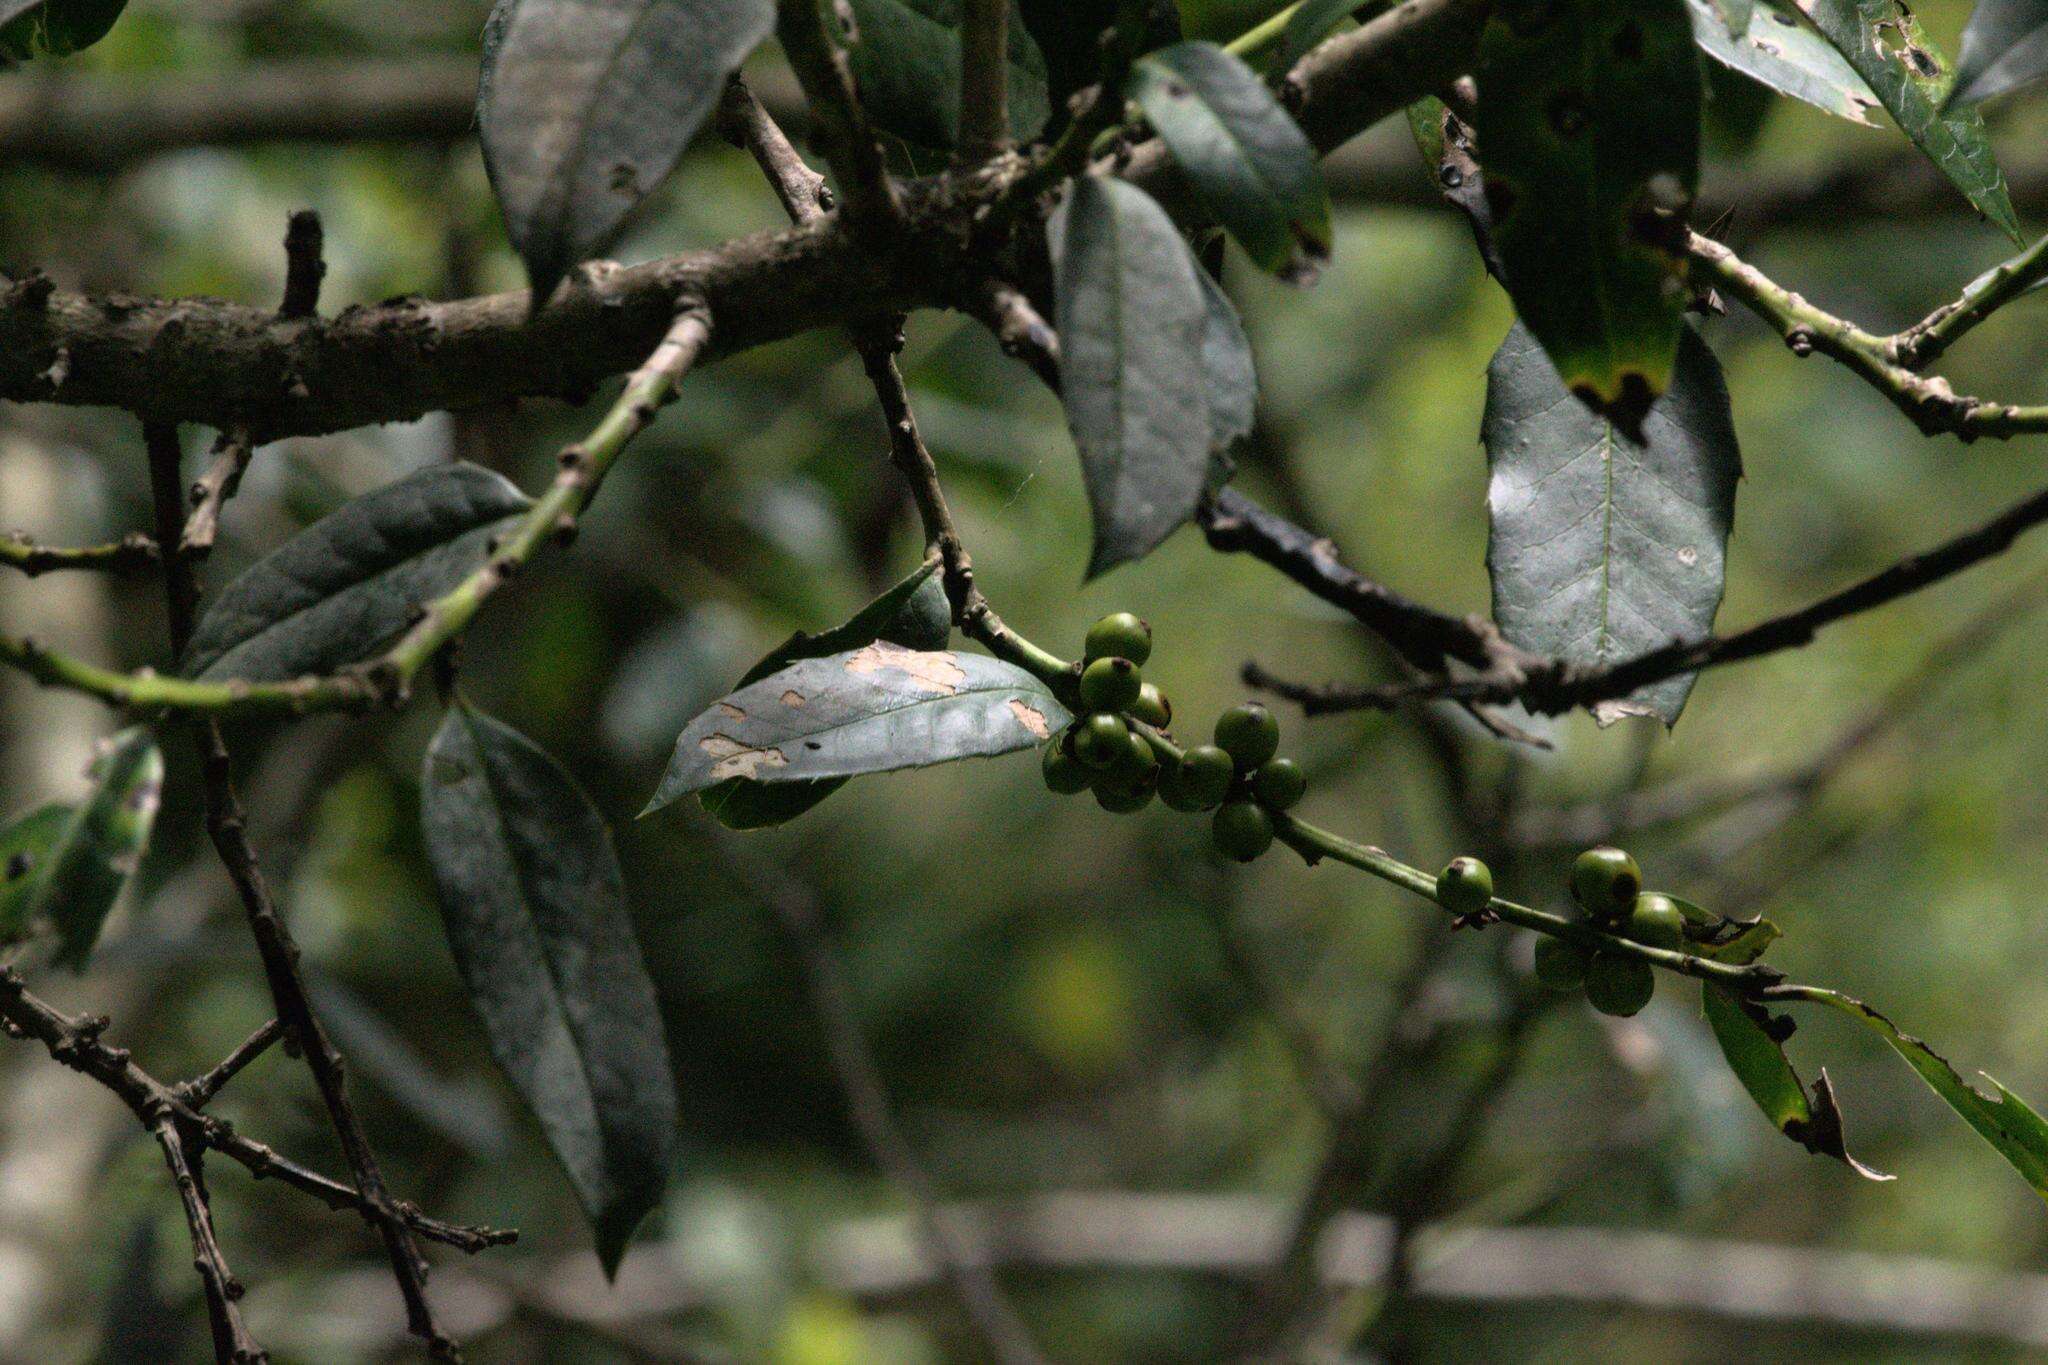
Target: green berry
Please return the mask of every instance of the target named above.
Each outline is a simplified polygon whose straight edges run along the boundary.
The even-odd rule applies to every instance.
[[[1686,944],[1684,915],[1672,897],[1659,893],[1647,892],[1638,896],[1623,930],[1627,937],[1645,945],[1677,951],[1683,950]]]
[[[1086,767],[1098,771],[1108,768],[1129,753],[1130,732],[1121,718],[1115,715],[1097,713],[1079,722],[1074,743],[1075,755]]]
[[[1046,786],[1053,792],[1064,795],[1075,794],[1089,787],[1090,777],[1088,769],[1067,749],[1063,738],[1045,746],[1042,769]]]
[[[1080,678],[1079,691],[1082,703],[1092,711],[1121,712],[1138,701],[1142,690],[1142,677],[1138,666],[1125,658],[1099,658],[1086,666]]]
[[[1127,709],[1133,717],[1158,729],[1165,729],[1170,726],[1172,717],[1171,703],[1155,685],[1145,681],[1141,686],[1138,698]]]
[[[1306,779],[1298,763],[1289,758],[1277,757],[1262,764],[1252,776],[1251,787],[1253,794],[1260,804],[1273,811],[1285,811],[1300,801],[1306,790]]]
[[[1586,972],[1585,987],[1588,1000],[1597,1011],[1617,1017],[1633,1016],[1649,1003],[1654,993],[1655,983],[1653,970],[1643,961],[1607,953],[1595,953]]]
[[[1248,702],[1229,709],[1218,718],[1215,728],[1215,744],[1229,754],[1238,770],[1248,772],[1256,769],[1274,756],[1278,749],[1279,729],[1277,720],[1267,708],[1257,702]]]
[[[1641,872],[1635,860],[1623,850],[1605,845],[1584,850],[1577,858],[1571,871],[1570,884],[1573,896],[1590,917],[1610,923],[1621,920],[1632,908],[1642,889]]]
[[[1169,805],[1178,810],[1193,812],[1212,809],[1221,804],[1228,794],[1234,775],[1234,768],[1228,754],[1212,745],[1200,745],[1185,751],[1180,761],[1163,772],[1161,778],[1161,797]]]
[[[1136,813],[1150,803],[1154,796],[1155,786],[1148,782],[1133,784],[1106,781],[1096,784],[1093,795],[1103,810],[1116,814]]]
[[[1436,897],[1440,905],[1451,914],[1459,916],[1473,915],[1483,911],[1493,897],[1494,885],[1491,871],[1484,862],[1476,858],[1467,856],[1457,858],[1448,863],[1436,880]]]
[[[1127,741],[1125,751],[1109,767],[1108,774],[1121,783],[1147,781],[1156,784],[1160,766],[1159,761],[1149,741],[1134,731],[1126,729]]]
[[[1119,612],[1104,617],[1089,629],[1086,637],[1084,657],[1090,661],[1107,658],[1120,658],[1142,666],[1150,657],[1152,645],[1151,632],[1147,624],[1132,613]]]
[[[1535,943],[1534,968],[1536,978],[1541,985],[1554,991],[1567,992],[1578,990],[1585,984],[1590,955],[1577,945],[1553,937],[1543,936]]]
[[[1271,815],[1253,801],[1237,799],[1225,802],[1217,811],[1213,819],[1212,833],[1216,846],[1225,854],[1236,861],[1249,862],[1263,854],[1273,842],[1274,830]]]

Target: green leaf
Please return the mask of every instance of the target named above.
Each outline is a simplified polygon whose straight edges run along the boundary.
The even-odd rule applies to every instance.
[[[956,142],[960,101],[960,0],[850,0],[860,37],[849,55],[864,106],[879,128],[927,148],[952,148]],[[1050,113],[1044,60],[1013,8],[1008,39],[1008,109],[1012,136],[1020,142],[1034,138],[1045,125]]]
[[[1466,217],[1483,263],[1494,279],[1504,279],[1506,273],[1493,238],[1492,211],[1486,196],[1484,177],[1473,155],[1471,130],[1434,96],[1412,103],[1406,112],[1418,146],[1437,181],[1442,196]]]
[[[1672,379],[1685,300],[1685,214],[1697,182],[1701,87],[1687,0],[1643,0],[1622,6],[1603,0],[1511,0],[1495,8],[1482,36],[1476,77],[1485,94],[1478,111],[1477,146],[1507,288],[1521,318],[1546,349],[1570,392],[1631,430]]]
[[[1713,5],[1728,34],[1740,36],[1747,31],[1753,18],[1757,0],[1712,0]]]
[[[2048,74],[2048,0],[1977,0],[1962,39],[1954,83],[1946,101],[1950,107],[1981,102],[2037,81]]]
[[[1882,1182],[1895,1178],[1854,1159],[1846,1150],[1841,1115],[1824,1068],[1816,1079],[1810,1098],[1784,1052],[1781,1039],[1791,1034],[1790,1020],[1772,1016],[1759,1005],[1736,997],[1714,983],[1703,983],[1703,1014],[1733,1072],[1773,1126],[1809,1151],[1838,1159],[1864,1178]]]
[[[499,0],[487,23],[477,114],[486,164],[513,243],[527,266],[536,308],[549,297],[569,269],[607,246],[631,212],[665,179],[720,98],[727,79],[773,27],[774,0]]]
[[[1491,362],[1482,437],[1493,469],[1488,495],[1492,534],[1488,557],[1496,619],[1509,640],[1528,649],[1589,665],[1605,665],[1710,629],[1724,589],[1724,555],[1742,463],[1718,361],[1690,328],[1684,329],[1672,386],[1647,413],[1639,440],[1569,399],[1555,368],[1527,329],[1517,324]],[[1674,724],[1694,683],[1689,675],[1650,685],[1626,699],[1596,704],[1593,714],[1604,724],[1627,715],[1654,715]]]
[[[2017,242],[2022,238],[2003,175],[1997,165],[1983,120],[1974,109],[1941,110],[1951,80],[1947,61],[1927,38],[1916,17],[1896,0],[1796,0],[1799,9],[1860,75],[1910,139],[1985,216]]]
[[[748,670],[737,686],[744,687],[777,672],[798,660],[848,652],[881,640],[913,650],[944,649],[951,634],[951,612],[937,560],[928,561],[841,626],[815,635],[796,633]],[[737,776],[698,793],[702,806],[730,829],[751,830],[783,824],[807,812],[843,785],[847,778],[831,778],[799,783],[767,783]]]
[[[977,655],[909,650],[880,641],[855,651],[798,662],[733,692],[694,720],[679,736],[672,761],[644,815],[687,795],[738,776],[778,783],[853,776],[927,766],[970,757],[993,756],[1036,746],[1068,722],[1070,716],[1041,681],[1013,665]]]
[[[627,915],[621,874],[605,823],[573,778],[542,750],[508,727],[461,704],[451,708],[427,752],[422,780],[422,824],[451,950],[494,1055],[537,1118],[592,1223],[605,1273],[614,1273],[634,1227],[658,1204],[669,1170],[676,1126],[676,1098],[658,1004]]]
[[[1731,30],[1709,0],[1692,0],[1694,35],[1700,49],[1718,62],[1773,90],[1834,115],[1867,126],[1876,126],[1869,113],[1882,105],[1847,61],[1787,4],[1766,3],[1754,5],[1743,28]]]
[[[1063,342],[1062,391],[1068,419],[1081,456],[1096,532],[1089,577],[1145,555],[1193,515],[1205,485],[1211,440],[1203,351],[1208,316],[1196,265],[1169,216],[1143,191],[1122,181],[1082,175],[1050,227],[1055,261],[1056,324]]]
[[[2031,1107],[1989,1076],[1983,1077],[1996,1094],[1986,1096],[1958,1074],[1952,1065],[1919,1039],[1900,1030],[1890,1019],[1860,1001],[1833,991],[1812,990],[1807,996],[1849,1015],[1881,1035],[1934,1092],[1958,1114],[2016,1170],[2037,1193],[2048,1199],[2048,1123]]]
[[[124,10],[128,0],[0,0],[0,67],[8,61],[27,61],[46,56],[65,57],[95,44],[109,32]]]
[[[1332,236],[1329,198],[1319,170],[1315,149],[1256,73],[1237,58],[1211,43],[1185,42],[1141,58],[1132,69],[1126,92],[1138,103],[1205,204],[1261,268],[1297,282],[1311,282],[1329,258]]]
[[[1276,78],[1290,71],[1298,61],[1333,32],[1339,24],[1364,7],[1363,0],[1305,0],[1290,16],[1270,67]]]
[[[1736,965],[1747,965],[1760,959],[1773,942],[1783,935],[1776,923],[1759,916],[1745,921],[1714,913],[1688,900],[1671,896],[1685,920],[1683,927],[1688,953],[1711,960]]]
[[[230,583],[198,623],[183,666],[189,676],[209,680],[277,681],[331,670],[366,658],[407,628],[420,606],[449,591],[487,559],[489,541],[531,502],[504,477],[470,464],[435,465],[354,499],[263,558]]]
[[[1101,36],[1115,25],[1122,0],[1018,0],[1017,9],[1044,57],[1054,121],[1047,131],[1055,131],[1068,120],[1068,100],[1079,91],[1097,83],[1102,69]],[[1144,47],[1148,50],[1178,41],[1182,31],[1177,7],[1168,0],[1154,0],[1147,8]]]
[[[0,831],[0,945],[18,942],[26,935],[29,918],[27,912],[29,901],[48,865],[50,855],[73,813],[73,808],[55,803],[39,807]]]
[[[1202,358],[1207,384],[1212,454],[1227,463],[1229,450],[1251,433],[1256,419],[1257,381],[1254,357],[1236,309],[1222,287],[1205,271],[1197,269],[1196,276],[1202,290],[1205,312]]]
[[[46,919],[57,929],[58,945],[52,963],[83,970],[106,919],[140,864],[162,796],[163,762],[150,730],[136,726],[110,738],[90,769],[94,787],[88,797],[74,809],[48,849],[23,912],[27,920]]]

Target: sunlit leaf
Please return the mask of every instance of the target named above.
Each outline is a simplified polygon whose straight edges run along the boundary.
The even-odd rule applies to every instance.
[[[47,920],[56,929],[58,944],[52,962],[82,971],[109,915],[140,864],[162,798],[163,762],[150,730],[138,726],[112,737],[92,765],[93,791],[73,809],[46,852],[24,910],[27,920]]]
[[[849,54],[864,105],[877,126],[908,141],[930,148],[951,148],[956,141],[960,101],[961,0],[850,0],[860,39]],[[1050,113],[1044,59],[1013,8],[1007,47],[1007,105],[1012,136],[1020,141],[1032,138],[1045,125]]]
[[[1882,105],[1847,61],[1800,17],[1788,0],[1767,0],[1751,8],[1744,27],[1732,31],[1712,0],[1691,0],[1695,37],[1700,49],[1720,63],[1784,95],[1795,98],[1831,114],[1872,127],[1871,111]]]
[[[1790,1032],[1790,1021],[1772,1016],[1757,1004],[1738,998],[1712,982],[1703,985],[1703,1010],[1732,1072],[1775,1128],[1810,1151],[1842,1161],[1858,1174],[1878,1182],[1894,1178],[1855,1159],[1846,1149],[1841,1115],[1825,1070],[1820,1071],[1809,1095],[1786,1056],[1781,1042]]]
[[[1974,104],[2038,81],[2048,73],[2048,0],[1978,0],[1963,35],[1954,83],[1947,100],[1950,105]]]

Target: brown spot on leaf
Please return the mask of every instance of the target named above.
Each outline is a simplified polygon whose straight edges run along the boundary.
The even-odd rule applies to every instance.
[[[727,702],[722,701],[717,704],[715,709],[725,718],[740,721],[748,719],[747,713],[740,708]]]
[[[711,771],[712,780],[721,781],[734,777],[755,778],[761,769],[785,767],[789,762],[780,749],[751,747],[728,735],[716,733],[699,740],[700,749],[717,760]]]
[[[794,689],[788,689],[781,695],[780,700],[783,705],[790,708],[801,708],[806,704],[807,698],[800,692]]]
[[[844,666],[850,674],[870,674],[889,669],[905,674],[919,687],[936,695],[953,695],[967,678],[953,653],[914,651],[878,640],[851,655]]]
[[[1020,700],[1012,698],[1007,704],[1022,725],[1035,736],[1040,739],[1050,738],[1050,728],[1047,718],[1042,712]]]

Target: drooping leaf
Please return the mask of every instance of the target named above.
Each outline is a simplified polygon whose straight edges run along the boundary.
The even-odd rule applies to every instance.
[[[1082,175],[1052,225],[1057,325],[1063,343],[1062,396],[1081,457],[1094,520],[1095,541],[1088,572],[1091,577],[1146,554],[1192,516],[1204,487],[1212,439],[1202,350],[1208,319],[1195,263],[1170,218],[1148,194],[1122,181]]]
[[[1950,107],[1977,103],[2033,83],[2048,75],[2048,0],[1977,0],[1964,32],[1954,82],[1946,101]]]
[[[408,626],[419,607],[450,590],[487,559],[489,540],[531,502],[504,477],[467,463],[432,466],[357,498],[297,535],[232,581],[198,623],[184,663],[185,673],[196,678],[277,681],[325,671],[365,659]]]
[[[865,108],[879,128],[927,148],[951,148],[956,142],[960,101],[960,0],[850,0],[860,37],[849,55]],[[1044,59],[1013,8],[1007,48],[1008,112],[1012,136],[1020,142],[1035,137],[1050,115]]]
[[[773,27],[775,0],[499,0],[487,27],[477,113],[486,165],[513,243],[527,266],[535,307],[546,300],[569,269],[604,249],[630,213],[665,179],[720,97],[727,79]]]
[[[28,920],[46,919],[56,930],[58,941],[52,962],[83,970],[106,919],[140,864],[161,799],[164,765],[150,730],[137,726],[112,737],[91,766],[92,791],[70,814],[44,856],[41,873],[35,874],[24,912]]]
[[[598,1253],[608,1275],[614,1272],[634,1227],[658,1203],[669,1169],[676,1123],[676,1100],[660,1012],[626,911],[622,877],[605,823],[571,776],[543,751],[508,727],[459,703],[451,708],[426,754],[422,783],[422,823],[450,948],[497,1060],[535,1115],[593,1225]]]
[[[1332,234],[1329,200],[1313,146],[1254,71],[1237,58],[1211,43],[1184,42],[1143,57],[1134,65],[1127,87],[1205,204],[1260,267],[1290,280],[1311,281],[1329,257]]]
[[[1622,6],[1599,0],[1511,0],[1495,8],[1482,36],[1476,77],[1485,94],[1478,111],[1477,146],[1507,288],[1522,319],[1548,352],[1568,390],[1632,430],[1671,381],[1685,303],[1686,211],[1697,183],[1701,87],[1687,0],[1643,0]]]
[[[1879,1182],[1895,1178],[1856,1160],[1846,1149],[1840,1112],[1825,1070],[1820,1071],[1809,1095],[1785,1054],[1781,1040],[1790,1033],[1790,1021],[1772,1016],[1758,1004],[1738,998],[1712,982],[1703,984],[1703,1009],[1708,1023],[1732,1071],[1773,1126],[1809,1151],[1840,1160],[1861,1176]]]
[[[1503,279],[1506,272],[1493,238],[1492,211],[1486,196],[1484,177],[1474,157],[1470,128],[1435,97],[1427,97],[1407,108],[1411,129],[1444,198],[1466,217],[1487,272],[1496,279]]]
[[[1115,25],[1122,0],[1017,0],[1022,21],[1042,52],[1048,79],[1053,121],[1048,131],[1055,131],[1067,121],[1069,100],[1075,93],[1098,82],[1102,63],[1101,36]],[[1153,0],[1146,10],[1145,50],[1176,43],[1182,35],[1178,7],[1169,0]]]
[[[1987,1096],[1963,1078],[1951,1064],[1918,1038],[1901,1031],[1889,1018],[1856,999],[1831,991],[1814,991],[1809,996],[1851,1016],[1883,1037],[1932,1090],[1960,1116],[2016,1170],[2040,1196],[2048,1200],[2048,1120],[1990,1076],[1983,1077],[1996,1094]]]
[[[1345,19],[1364,7],[1363,0],[1306,0],[1290,16],[1269,68],[1276,78],[1292,69],[1299,60],[1331,34]]]
[[[1913,143],[1955,184],[1976,208],[2017,242],[2021,233],[1981,115],[1970,108],[1941,110],[1951,80],[1948,61],[1930,42],[1912,12],[1896,0],[1795,0],[1798,7],[1864,80]]]
[[[0,831],[0,946],[21,940],[28,927],[28,903],[48,865],[50,855],[73,813],[72,807],[54,803],[37,808]]]
[[[694,720],[679,736],[672,761],[644,815],[687,795],[738,776],[783,783],[893,771],[1031,748],[1067,723],[1069,715],[1043,683],[1023,670],[994,659],[965,653],[913,651],[879,641],[856,651],[800,661],[735,691]]]
[[[1489,556],[1495,618],[1508,638],[1524,648],[1590,665],[1608,664],[1710,629],[1724,589],[1724,555],[1742,463],[1718,361],[1690,328],[1684,329],[1672,385],[1643,420],[1641,440],[1571,400],[1548,357],[1525,328],[1517,323],[1491,362],[1482,437],[1491,463]],[[1689,674],[1651,685],[1623,700],[1598,703],[1593,712],[1604,724],[1625,715],[1654,715],[1674,724],[1694,683]]]
[[[0,0],[0,67],[11,61],[24,62],[40,57],[70,55],[95,44],[109,32],[124,10],[127,0]]]
[[[1875,126],[1870,112],[1882,106],[1865,81],[1825,39],[1810,27],[1789,4],[1767,0],[1753,6],[1742,29],[1731,29],[1716,7],[1720,0],[1692,0],[1694,35],[1700,49],[1721,64],[1780,93],[1837,116],[1867,126]]]
[[[1220,284],[1205,271],[1195,271],[1202,290],[1206,315],[1202,354],[1207,383],[1212,454],[1226,461],[1231,448],[1250,434],[1254,426],[1257,400],[1257,379],[1254,357],[1237,311]]]
[[[796,633],[748,670],[737,685],[743,688],[802,659],[849,652],[880,640],[909,649],[924,651],[944,649],[951,634],[951,612],[937,560],[928,561],[841,626],[815,635]],[[843,785],[847,778],[830,778],[809,782],[767,783],[737,776],[699,792],[700,803],[724,825],[737,830],[753,830],[783,824],[810,810]]]

